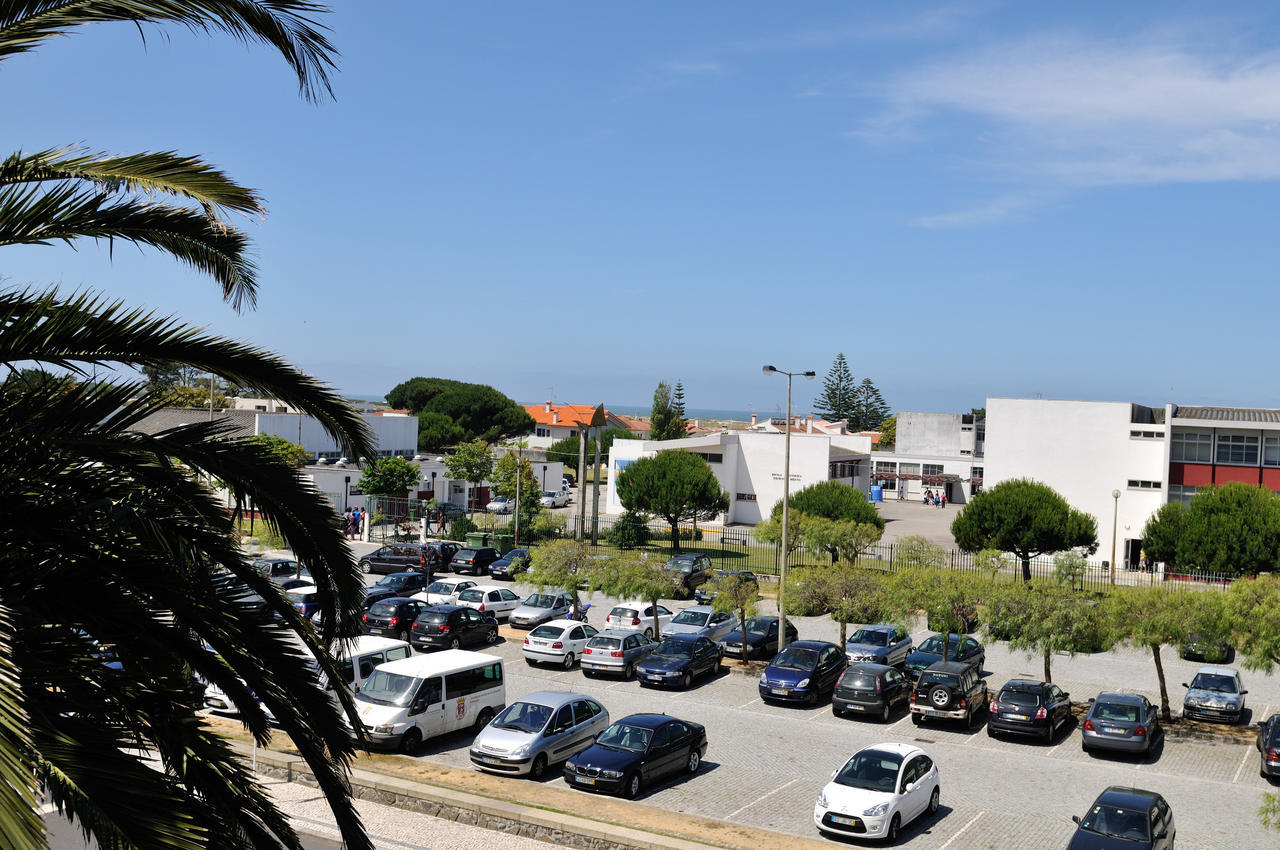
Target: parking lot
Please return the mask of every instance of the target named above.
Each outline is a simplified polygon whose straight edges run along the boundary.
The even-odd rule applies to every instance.
[[[706,725],[711,748],[698,775],[643,792],[637,804],[721,819],[808,837],[817,836],[810,819],[817,792],[848,756],[861,747],[883,741],[915,742],[935,758],[942,777],[942,808],[938,815],[908,826],[899,846],[915,848],[1062,848],[1073,832],[1072,815],[1083,814],[1096,795],[1108,785],[1130,785],[1163,793],[1173,807],[1180,846],[1221,850],[1274,846],[1277,840],[1262,828],[1255,813],[1269,784],[1258,775],[1258,755],[1251,744],[1164,738],[1145,761],[1083,754],[1077,728],[1061,734],[1052,746],[988,737],[984,727],[971,732],[937,723],[916,727],[902,714],[885,727],[873,721],[834,718],[828,704],[812,708],[766,705],[758,698],[756,677],[727,671],[682,693],[641,688],[637,683],[585,678],[578,669],[529,668],[519,651],[524,632],[503,627],[504,641],[485,650],[506,659],[508,703],[538,689],[573,689],[599,699],[615,719],[636,711],[664,712]],[[1102,690],[1135,690],[1159,699],[1150,653],[1124,649],[1090,656],[1055,657],[1054,680],[1081,703]],[[993,693],[1010,676],[1040,671],[1040,660],[1010,654],[1002,644],[987,646],[986,678]],[[1280,708],[1280,679],[1245,673],[1251,723]],[[421,758],[466,769],[470,733],[429,741]],[[1164,660],[1175,714],[1195,665],[1166,650]],[[801,638],[838,641],[838,625],[825,618],[796,618]],[[589,620],[599,628],[613,601],[593,597]],[[556,771],[549,771],[546,782],[563,783]],[[919,627],[912,632],[918,643],[929,632]],[[591,797],[583,793],[583,812],[591,810]],[[521,595],[532,588],[515,585]]]

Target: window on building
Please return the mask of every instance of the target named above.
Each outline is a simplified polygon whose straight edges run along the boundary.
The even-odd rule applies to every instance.
[[[896,476],[897,470],[897,466],[896,462],[877,461],[875,465],[875,479],[886,490],[896,490],[897,486]]]
[[[1259,458],[1259,439],[1258,435],[1234,434],[1219,434],[1217,440],[1216,463],[1225,464],[1257,465]]]
[[[926,477],[933,476],[941,476],[943,473],[943,465],[937,464],[922,464],[922,475]]]
[[[1137,480],[1129,479],[1127,485],[1129,489],[1133,489],[1150,490],[1155,489],[1157,490],[1161,488],[1161,482],[1145,480]]]
[[[569,437],[577,437],[578,435],[577,431],[572,429],[569,432]]]
[[[736,500],[741,501],[749,501],[753,502],[757,500],[756,494],[750,493],[736,493]]]
[[[550,437],[550,433],[549,429],[538,427],[535,432],[537,437]]]
[[[1188,505],[1194,496],[1201,488],[1193,486],[1179,485],[1170,485],[1169,490],[1168,501],[1173,502],[1177,501]]]
[[[1163,432],[1151,430],[1131,430],[1130,435],[1131,439],[1163,439]]]
[[[1176,462],[1207,463],[1212,462],[1212,433],[1205,431],[1175,431],[1171,437],[1171,460]]]
[[[714,463],[718,464],[723,462],[723,453],[688,452],[701,458],[705,461],[710,464]]]
[[[1263,451],[1263,465],[1268,466],[1280,466],[1280,436],[1267,436],[1264,438]]]

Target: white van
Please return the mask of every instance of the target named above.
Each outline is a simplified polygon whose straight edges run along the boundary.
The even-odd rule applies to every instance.
[[[377,667],[356,695],[357,714],[363,724],[366,738],[371,747],[397,749],[406,753],[416,753],[424,740],[467,727],[482,730],[505,705],[505,675],[503,659],[485,653],[451,649],[385,663]]]

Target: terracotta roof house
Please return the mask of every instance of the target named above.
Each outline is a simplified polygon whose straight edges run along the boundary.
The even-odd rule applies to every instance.
[[[595,405],[554,404],[549,400],[539,404],[522,406],[535,421],[535,429],[532,434],[526,435],[525,440],[530,448],[545,448],[562,439],[577,436],[580,430],[584,430],[593,417],[595,409]],[[613,414],[606,410],[606,428],[622,428],[631,430],[631,420]]]

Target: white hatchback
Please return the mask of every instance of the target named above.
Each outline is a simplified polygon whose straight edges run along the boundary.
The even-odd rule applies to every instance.
[[[659,635],[654,633],[654,616],[655,606],[645,601],[619,602],[611,611],[606,619],[606,628],[641,631],[651,639],[655,639],[666,633],[666,628],[674,617],[674,613],[661,604],[656,606]]]
[[[940,797],[938,768],[930,756],[918,747],[901,743],[881,743],[860,750],[832,775],[832,779],[819,794],[813,816],[814,824],[821,833],[885,840],[891,843],[896,841],[902,827],[924,814],[937,814]]]
[[[431,583],[423,592],[416,593],[411,598],[422,600],[433,606],[455,603],[460,593],[464,590],[477,585],[477,581],[464,579],[443,579]]]
[[[508,588],[491,585],[476,585],[460,592],[457,596],[456,604],[466,606],[490,615],[500,621],[508,619],[511,612],[521,604],[521,598]]]
[[[525,638],[522,647],[522,652],[527,663],[532,666],[536,663],[555,663],[569,670],[582,654],[589,640],[597,634],[597,630],[591,626],[574,620],[558,619],[537,627]]]

